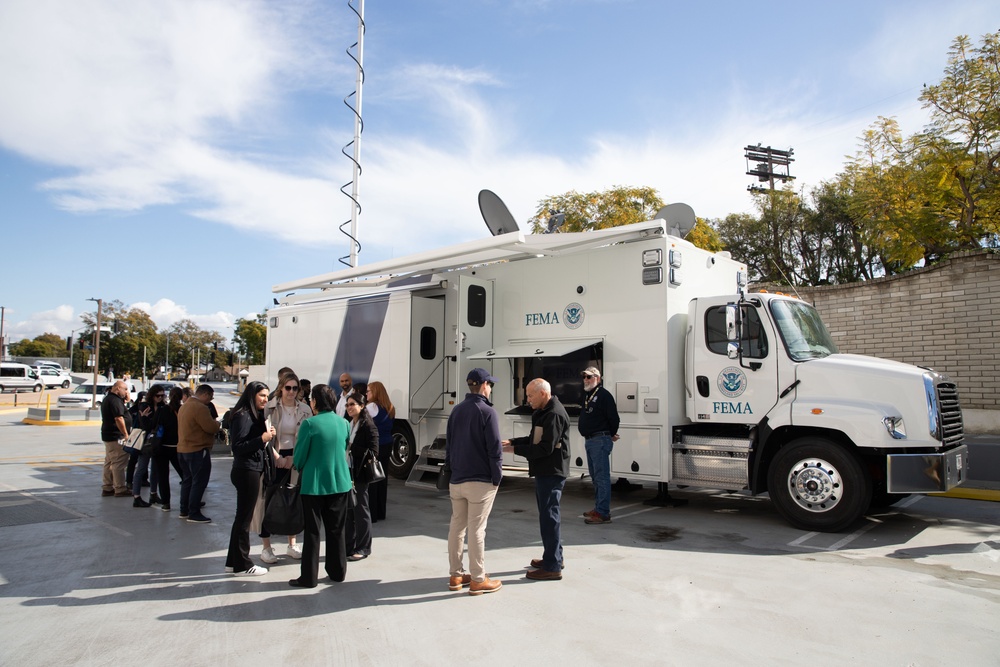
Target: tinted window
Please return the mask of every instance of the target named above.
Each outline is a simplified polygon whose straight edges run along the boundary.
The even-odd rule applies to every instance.
[[[436,330],[432,327],[422,327],[420,331],[420,336],[419,345],[421,358],[425,360],[433,360],[436,356],[437,347],[436,342]]]
[[[470,285],[468,289],[467,298],[467,321],[470,326],[479,327],[485,326],[486,322],[486,306],[487,302],[486,295],[486,289],[478,285]]]

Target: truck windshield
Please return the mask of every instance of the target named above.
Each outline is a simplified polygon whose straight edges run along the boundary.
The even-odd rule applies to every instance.
[[[824,357],[839,352],[815,308],[803,302],[784,300],[771,301],[771,309],[788,353],[793,360],[800,361]]]

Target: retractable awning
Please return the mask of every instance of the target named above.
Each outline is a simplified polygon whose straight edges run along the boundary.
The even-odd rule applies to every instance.
[[[486,359],[510,358],[559,357],[588,347],[603,342],[602,338],[585,339],[520,341],[503,344],[487,350],[470,355],[466,358],[471,360]]]

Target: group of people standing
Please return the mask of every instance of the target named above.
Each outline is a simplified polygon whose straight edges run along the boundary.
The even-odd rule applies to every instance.
[[[290,368],[280,370],[278,387],[272,395],[264,382],[249,383],[230,415],[230,444],[234,458],[231,479],[237,493],[237,504],[225,569],[237,576],[265,575],[267,569],[250,561],[250,528],[277,489],[284,483],[298,484],[304,519],[303,544],[300,548],[290,535],[287,555],[301,559],[300,576],[288,582],[293,587],[315,588],[318,579],[320,532],[322,527],[326,544],[325,570],[331,581],[342,582],[346,576],[347,562],[363,560],[372,554],[372,523],[385,517],[386,482],[366,479],[366,460],[381,457],[382,429],[379,422],[388,422],[385,455],[387,459],[394,409],[381,382],[355,386],[346,374],[341,377],[341,396],[325,383],[311,388],[308,405],[298,398],[302,383]],[[266,563],[277,562],[265,525],[260,533],[263,544],[261,560]]]
[[[283,368],[274,393],[261,381],[250,382],[227,417],[233,463],[230,478],[238,496],[225,569],[237,576],[266,575],[267,569],[251,562],[249,533],[253,524],[260,526],[261,560],[269,565],[278,559],[260,515],[274,491],[283,484],[298,484],[304,516],[303,546],[289,535],[286,555],[301,560],[300,576],[288,582],[293,587],[315,588],[318,579],[320,528],[326,540],[325,570],[331,581],[344,582],[348,562],[363,560],[372,554],[372,524],[386,517],[387,483],[368,479],[366,462],[376,457],[387,467],[391,449],[395,410],[381,381],[355,385],[347,373],[339,376],[340,394],[324,383],[307,390],[292,369]],[[537,377],[526,386],[526,400],[533,411],[529,435],[501,440],[498,417],[490,401],[496,380],[486,369],[476,368],[467,375],[468,394],[452,411],[447,422],[445,468],[450,471],[449,496],[453,508],[448,532],[449,589],[478,595],[499,590],[503,583],[488,576],[485,566],[485,529],[502,477],[502,458],[504,451],[526,458],[534,482],[543,554],[533,561],[526,577],[533,580],[560,580],[564,566],[561,532],[561,497],[569,471],[569,416],[547,381]],[[187,401],[180,388],[153,387],[138,410],[138,422],[158,440],[155,452],[141,453],[131,491],[123,483],[128,456],[120,447],[132,427],[126,383],[118,381],[102,404],[102,435],[106,448],[102,495],[133,495],[136,508],[158,503],[165,512],[170,510],[169,466],[181,474],[180,517],[197,524],[212,521],[201,513],[202,497],[211,472],[211,446],[221,426],[212,405],[213,389],[201,384]],[[614,398],[601,384],[601,371],[592,365],[581,373],[586,396],[577,425],[584,438],[590,474],[595,488],[595,508],[583,514],[586,524],[610,524],[610,458],[620,423]],[[150,502],[142,500],[141,488],[151,456],[157,481]],[[468,543],[469,572],[462,565],[466,539]]]

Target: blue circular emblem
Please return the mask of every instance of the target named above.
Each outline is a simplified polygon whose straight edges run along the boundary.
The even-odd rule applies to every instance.
[[[734,398],[739,396],[745,391],[747,384],[746,376],[740,368],[731,366],[723,369],[718,376],[718,388],[724,395],[730,398]]]
[[[585,313],[584,309],[581,304],[574,302],[567,305],[563,312],[563,323],[570,329],[576,329],[580,327],[584,321]]]

